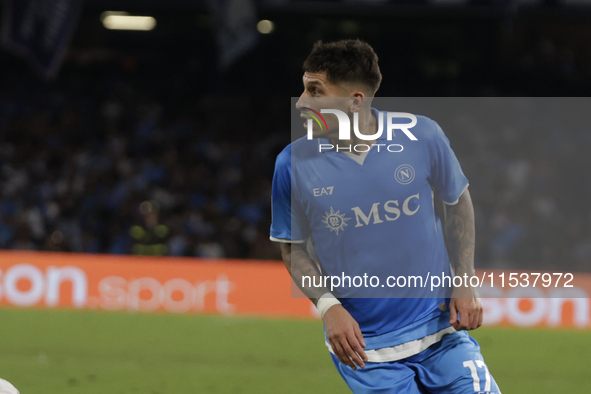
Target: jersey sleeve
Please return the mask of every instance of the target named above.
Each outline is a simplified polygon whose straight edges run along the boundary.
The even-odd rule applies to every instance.
[[[436,122],[433,122],[435,127],[435,133],[430,144],[430,151],[431,175],[430,180],[433,186],[445,204],[452,205],[457,203],[459,198],[469,185],[468,180],[464,174],[457,158],[450,145],[449,139],[447,138],[442,129]]]
[[[277,157],[273,179],[272,188],[272,220],[270,232],[270,239],[277,242],[298,243],[304,243],[308,239],[309,231],[309,227],[300,203],[292,195],[291,162],[290,150],[286,149]]]

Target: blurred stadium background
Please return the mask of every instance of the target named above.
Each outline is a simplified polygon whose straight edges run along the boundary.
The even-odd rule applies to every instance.
[[[586,97],[591,90],[591,1],[579,0],[376,0],[372,1],[338,0],[142,0],[4,0],[2,12],[3,48],[0,52],[0,268],[0,376],[14,383],[24,393],[257,393],[346,392],[323,345],[321,326],[307,300],[289,299],[289,282],[277,246],[269,241],[271,181],[275,157],[290,140],[288,99],[301,93],[301,64],[315,41],[359,37],[369,42],[378,53],[384,79],[379,94],[386,97]],[[583,273],[591,271],[591,130],[502,130],[492,136],[476,125],[468,129],[445,129],[471,183],[477,222],[476,267],[491,269],[518,268]],[[489,326],[474,332],[504,393],[588,393],[591,382],[586,369],[591,348],[589,298],[563,303],[524,297],[520,312],[506,303],[488,304],[496,313]]]

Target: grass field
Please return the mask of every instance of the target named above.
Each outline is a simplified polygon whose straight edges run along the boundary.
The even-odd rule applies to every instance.
[[[52,311],[0,309],[0,376],[12,382],[24,394],[54,394],[75,393],[88,394],[145,393],[149,394],[188,393],[343,393],[349,392],[333,366],[323,342],[321,322],[262,319],[106,313],[71,311]],[[524,330],[481,328],[473,334],[480,342],[488,365],[504,394],[591,393],[591,332]]]

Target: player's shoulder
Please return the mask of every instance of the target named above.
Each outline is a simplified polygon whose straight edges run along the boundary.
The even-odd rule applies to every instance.
[[[291,160],[291,144],[288,144],[277,156],[275,166],[278,167],[286,167],[290,164]]]
[[[299,160],[312,157],[317,153],[317,147],[318,143],[315,139],[309,140],[304,136],[294,141],[288,145],[281,151],[277,157],[276,162],[276,166],[288,166],[295,160]]]

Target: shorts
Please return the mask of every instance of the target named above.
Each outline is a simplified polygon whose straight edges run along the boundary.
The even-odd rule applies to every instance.
[[[417,354],[401,360],[391,362],[375,363],[368,362],[363,369],[358,367],[356,371],[341,362],[336,356],[331,354],[333,361],[339,372],[349,387],[356,394],[375,393],[404,394],[444,394],[500,394],[499,388],[483,360],[478,343],[465,331],[458,331],[443,337],[440,341]]]

